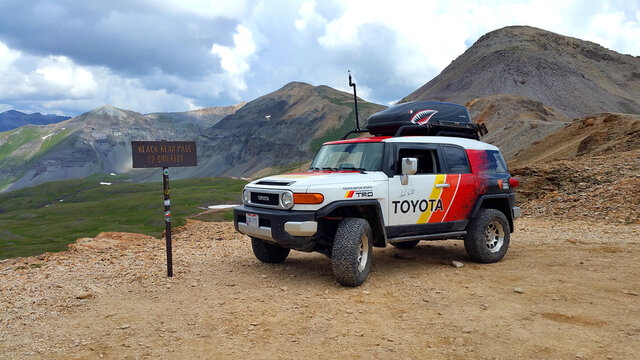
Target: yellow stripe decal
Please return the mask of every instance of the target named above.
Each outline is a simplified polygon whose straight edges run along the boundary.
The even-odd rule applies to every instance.
[[[433,188],[429,197],[429,200],[435,200],[439,199],[443,189],[441,188],[435,188],[435,184],[440,184],[444,182],[446,174],[437,174],[435,182]],[[432,213],[430,205],[427,210],[428,211],[423,212],[419,218],[417,224],[423,224],[427,223]]]

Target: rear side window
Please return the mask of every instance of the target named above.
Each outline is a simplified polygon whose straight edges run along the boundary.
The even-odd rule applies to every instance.
[[[508,169],[505,161],[500,152],[496,150],[486,151],[488,160],[487,169],[487,173],[508,173]]]
[[[471,173],[470,168],[466,153],[464,149],[458,147],[452,146],[444,146],[443,148],[445,160],[447,164],[447,172],[453,174],[458,174]]]

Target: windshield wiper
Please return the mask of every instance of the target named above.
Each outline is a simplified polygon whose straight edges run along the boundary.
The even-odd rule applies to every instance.
[[[323,167],[322,170],[338,171],[338,169],[337,168],[327,167]]]
[[[317,167],[316,167],[310,167],[309,170],[312,171],[316,171],[321,169]]]

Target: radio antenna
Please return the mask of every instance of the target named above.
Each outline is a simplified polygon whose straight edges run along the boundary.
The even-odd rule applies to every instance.
[[[349,86],[354,88],[353,89],[354,99],[355,112],[356,124],[356,128],[355,132],[357,133],[361,133],[362,131],[360,128],[359,124],[358,109],[357,97],[356,92],[356,83],[352,82],[351,70],[348,70],[349,78]]]

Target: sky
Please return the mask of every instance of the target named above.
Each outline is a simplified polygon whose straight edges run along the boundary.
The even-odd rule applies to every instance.
[[[12,109],[23,111],[75,116],[105,104],[142,113],[184,111],[205,107],[230,105],[251,100],[280,88],[293,80],[350,91],[346,71],[351,68],[361,98],[388,106],[409,94],[434,77],[485,33],[510,25],[528,25],[598,43],[617,52],[640,56],[640,0],[612,1],[572,0],[473,1],[335,0],[286,1],[282,0],[122,0],[99,1],[70,0],[0,0],[0,112]]]

